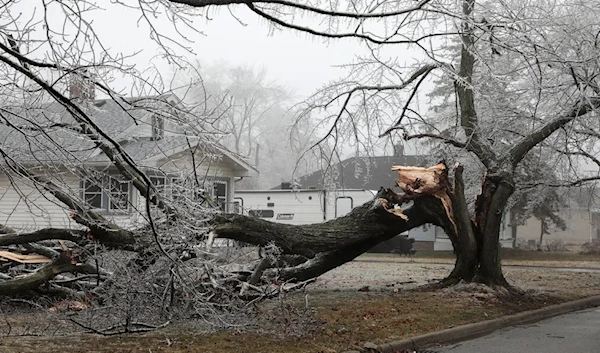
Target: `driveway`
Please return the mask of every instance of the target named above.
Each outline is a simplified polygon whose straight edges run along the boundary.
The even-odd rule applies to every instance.
[[[535,353],[564,353],[568,352],[587,353],[595,353],[600,352],[600,307],[569,314],[539,322],[531,325],[513,327],[504,329],[484,337],[441,348],[435,348],[430,351],[434,352],[471,353],[503,353],[512,352]]]

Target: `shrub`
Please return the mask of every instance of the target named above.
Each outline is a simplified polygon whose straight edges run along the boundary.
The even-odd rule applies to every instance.
[[[591,242],[588,242],[583,244],[580,251],[580,254],[587,255],[600,255],[600,241],[595,241]]]
[[[568,249],[565,245],[563,240],[552,240],[552,241],[545,242],[547,243],[543,246],[543,251],[553,252],[562,251],[567,251]]]

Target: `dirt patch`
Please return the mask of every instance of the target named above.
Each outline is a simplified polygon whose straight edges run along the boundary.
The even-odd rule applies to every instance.
[[[482,297],[476,289],[463,290],[432,292],[401,292],[389,294],[356,292],[351,297],[346,295],[316,294],[312,299],[313,311],[307,316],[314,320],[309,331],[293,335],[283,335],[284,331],[289,331],[296,323],[284,320],[263,326],[260,334],[253,332],[221,332],[210,334],[199,334],[181,324],[163,330],[145,334],[104,337],[87,334],[81,334],[62,337],[4,337],[0,343],[0,352],[107,352],[211,352],[216,353],[269,352],[337,352],[357,346],[362,346],[367,342],[378,344],[468,323],[490,319],[528,309],[541,307],[547,302],[534,299],[520,301],[520,306],[512,302],[508,304],[491,298],[496,295],[487,292]],[[301,297],[291,301],[301,303]]]

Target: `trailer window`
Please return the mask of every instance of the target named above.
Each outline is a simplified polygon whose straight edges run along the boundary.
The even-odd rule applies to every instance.
[[[343,216],[347,214],[352,210],[353,206],[353,199],[350,197],[339,197],[336,199],[335,212],[335,217],[339,217]]]
[[[249,215],[253,217],[264,218],[273,218],[274,216],[274,211],[272,210],[249,210]]]

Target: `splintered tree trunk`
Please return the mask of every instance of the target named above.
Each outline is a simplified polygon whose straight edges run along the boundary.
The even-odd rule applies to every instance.
[[[503,210],[512,191],[511,184],[495,180],[502,180],[494,177],[487,177],[483,183],[482,192],[476,200],[475,220],[471,219],[464,193],[463,168],[460,164],[455,167],[454,187],[445,186],[446,195],[437,194],[441,202],[428,205],[427,210],[431,218],[435,219],[434,223],[443,228],[452,242],[456,258],[455,267],[449,276],[443,280],[442,284],[451,285],[461,281],[475,281],[491,285],[508,286],[502,272],[499,254],[499,235]]]
[[[448,219],[454,221],[445,226],[452,241],[456,256],[456,262],[453,270],[446,281],[451,283],[463,280],[471,281],[474,278],[478,264],[478,246],[475,234],[476,229],[469,215],[467,203],[464,196],[464,185],[462,177],[463,167],[458,164],[455,169],[455,180],[453,192],[449,195],[453,206],[452,210],[453,214]]]

